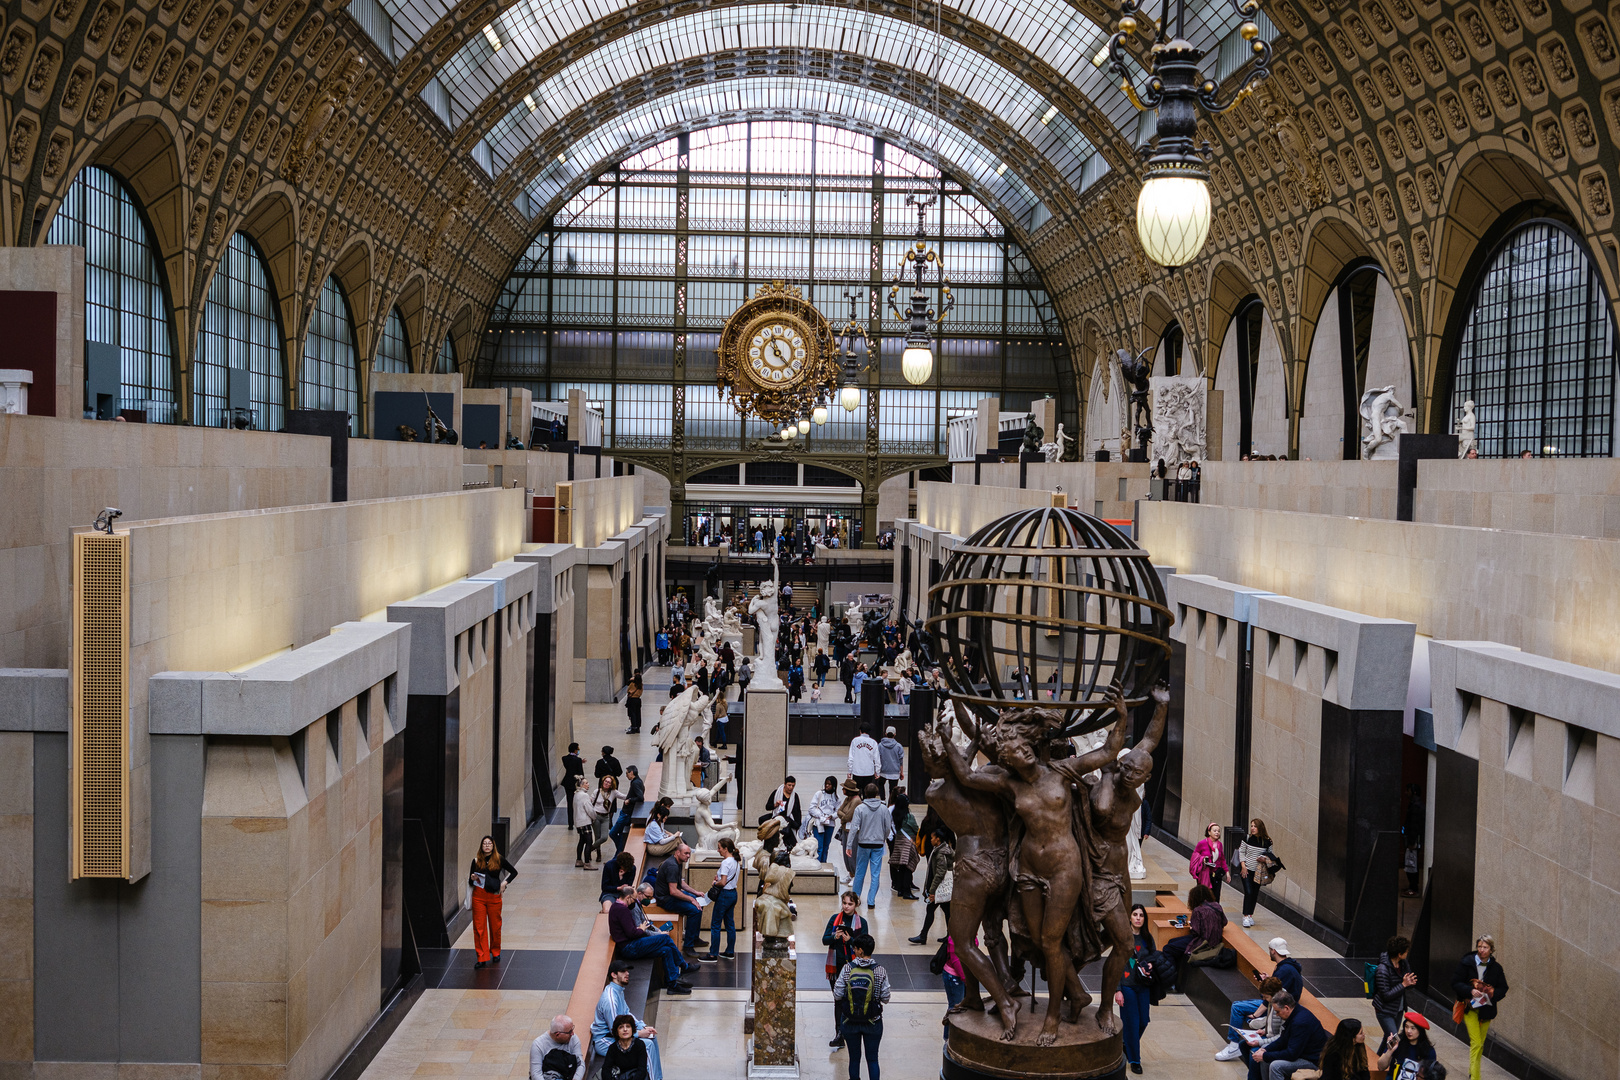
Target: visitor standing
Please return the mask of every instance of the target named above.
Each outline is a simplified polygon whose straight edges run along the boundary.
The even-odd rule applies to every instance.
[[[1417,978],[1407,959],[1412,944],[1405,936],[1396,936],[1389,939],[1375,971],[1372,998],[1373,1009],[1384,1038],[1399,1032],[1406,1009],[1406,991],[1417,983]]]
[[[869,725],[862,723],[856,737],[850,744],[847,763],[849,776],[855,781],[864,795],[868,785],[876,785],[881,764],[879,745],[871,736]]]
[[[1469,1038],[1470,1080],[1479,1080],[1481,1059],[1491,1023],[1497,1015],[1498,1005],[1509,989],[1502,966],[1495,958],[1495,940],[1487,934],[1477,938],[1475,950],[1461,957],[1452,978],[1452,987],[1462,1008],[1462,1019]]]
[[[562,758],[564,773],[561,785],[567,810],[569,827],[575,829],[573,793],[578,790],[578,780],[586,775],[586,765],[579,753],[579,743],[570,742],[567,753]]]
[[[604,776],[612,776],[617,781],[623,774],[623,770],[618,760],[614,755],[614,747],[603,745],[600,759],[595,764],[594,776],[600,781]]]
[[[953,836],[948,828],[941,823],[928,836],[928,868],[923,890],[926,906],[924,923],[918,934],[908,940],[914,944],[925,945],[937,909],[943,912],[946,926],[949,926],[950,904],[954,889],[954,860]]]
[[[890,813],[893,829],[889,860],[892,887],[900,899],[915,900],[919,898],[914,888],[913,873],[919,862],[919,855],[916,844],[918,825],[909,808],[909,800],[903,788],[895,791]]]
[[[487,835],[481,841],[478,854],[473,858],[468,880],[471,891],[476,968],[500,963],[503,894],[508,883],[517,876],[517,870],[505,862],[492,837]]]
[[[625,702],[626,711],[629,724],[626,734],[639,734],[641,730],[643,685],[641,673],[637,672],[630,679]]]
[[[595,834],[592,810],[593,799],[589,789],[589,782],[583,775],[576,779],[576,787],[570,803],[574,825],[577,834],[576,855],[576,868],[587,869],[595,869],[588,861],[594,848]]]
[[[888,725],[883,739],[878,742],[879,756],[879,777],[885,789],[885,798],[893,801],[903,778],[905,749],[895,738],[896,728]]]
[[[838,783],[835,777],[829,776],[824,779],[824,788],[813,797],[808,812],[808,818],[811,832],[818,841],[818,862],[826,863],[831,841],[837,822],[837,812],[841,801],[838,794]]]
[[[718,887],[711,917],[709,953],[707,959],[712,962],[721,957],[731,961],[735,959],[736,926],[733,918],[738,896],[737,886],[740,869],[739,853],[735,842],[729,837],[721,837],[717,845],[723,861],[716,873],[714,885]],[[727,933],[727,943],[723,952],[719,947],[722,925]]]
[[[1144,905],[1134,903],[1129,910],[1133,939],[1133,951],[1128,961],[1126,977],[1122,981],[1116,999],[1123,1028],[1123,1039],[1126,1059],[1132,1073],[1141,1074],[1141,1037],[1149,1023],[1153,987],[1152,956],[1156,948]]]
[[[873,961],[871,955],[875,946],[870,934],[862,933],[852,938],[849,944],[851,959],[839,974],[834,987],[835,999],[843,999],[846,1018],[842,1031],[850,1054],[849,1080],[860,1080],[860,1061],[865,1054],[869,1080],[880,1080],[878,1053],[883,1031],[882,1017],[883,1007],[890,999],[890,988],[885,969]]]
[[[825,966],[825,972],[830,988],[835,989],[838,977],[851,958],[849,944],[855,936],[870,933],[870,923],[858,913],[859,897],[855,891],[845,891],[840,897],[840,910],[830,917],[825,928],[822,941],[828,948]],[[843,1028],[846,1018],[843,1000],[835,995],[835,1037],[829,1043],[830,1047],[841,1048],[845,1042]]]
[[[814,671],[816,678],[817,687],[823,687],[830,669],[830,661],[824,649],[818,647],[814,662]]]

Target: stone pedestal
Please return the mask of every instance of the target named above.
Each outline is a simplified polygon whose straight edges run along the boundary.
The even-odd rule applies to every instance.
[[[1015,1039],[1002,1042],[1002,1026],[992,1013],[968,1011],[947,1016],[948,1035],[941,1075],[945,1080],[1113,1080],[1126,1075],[1121,1035],[1104,1035],[1096,1025],[1094,1005],[1082,1010],[1077,1024],[1060,1024],[1055,1046],[1036,1046],[1044,1014],[1045,994],[1039,1001],[1022,997]]]
[[[798,1080],[799,1072],[796,1050],[796,959],[787,947],[786,939],[765,937],[763,947],[757,951],[754,966],[754,1027],[747,1072],[748,1078],[781,1078],[785,1080]]]
[[[34,379],[33,370],[21,369],[0,369],[0,413],[28,414],[28,391]]]
[[[745,734],[742,757],[738,764],[736,783],[740,784],[738,805],[744,809],[739,816],[739,822],[753,825],[760,811],[751,808],[763,806],[765,798],[787,775],[788,739],[788,712],[786,690],[751,689],[744,699],[744,716]]]

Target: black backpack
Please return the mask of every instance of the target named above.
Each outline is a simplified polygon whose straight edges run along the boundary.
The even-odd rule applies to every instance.
[[[878,979],[876,966],[856,966],[851,964],[845,979],[846,987],[847,1015],[851,1023],[872,1023],[881,1019],[883,1004],[878,995]]]
[[[930,960],[929,969],[932,974],[940,976],[944,973],[948,959],[947,943],[941,943],[937,951]]]
[[[546,1053],[542,1059],[541,1066],[542,1076],[556,1076],[571,1080],[579,1066],[579,1058],[564,1047],[555,1047]]]

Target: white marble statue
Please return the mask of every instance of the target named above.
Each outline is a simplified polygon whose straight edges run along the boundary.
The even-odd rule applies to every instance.
[[[773,579],[769,582],[762,582],[757,594],[749,603],[748,613],[756,619],[756,654],[753,678],[749,689],[777,690],[785,688],[778,675],[776,651],[780,620],[778,596],[779,582],[779,566],[773,556]]]
[[[706,637],[717,638],[721,637],[724,622],[719,600],[711,596],[706,596],[703,601],[705,613],[703,624]]]
[[[1476,448],[1476,430],[1477,422],[1475,414],[1476,403],[1471,399],[1464,401],[1462,415],[1457,424],[1458,446],[1458,459],[1466,458],[1469,452]]]
[[[734,842],[739,841],[740,831],[736,825],[716,825],[710,807],[714,798],[732,779],[729,773],[711,788],[692,788],[691,794],[695,804],[694,811],[695,830],[697,834],[697,843],[694,850],[700,854],[718,854],[718,843],[721,838],[728,837]]]
[[[824,869],[824,865],[817,859],[818,849],[818,843],[815,837],[811,835],[799,840],[790,851],[790,868],[796,872],[819,871]]]
[[[1137,787],[1136,792],[1139,802],[1127,840],[1127,850],[1129,874],[1133,880],[1141,880],[1147,878],[1147,873],[1141,850],[1141,833],[1143,805],[1140,801],[1145,798],[1145,784]],[[1129,753],[1131,748],[1122,748],[1118,756],[1121,760]]]
[[[1409,430],[1403,414],[1407,411],[1395,397],[1395,386],[1390,386],[1366,390],[1361,399],[1359,410],[1362,421],[1362,460],[1395,459],[1398,455],[1396,436]]]
[[[712,699],[700,693],[695,684],[672,698],[665,707],[654,736],[654,743],[662,753],[665,762],[658,796],[676,799],[687,796],[690,791],[690,765],[682,766],[683,750],[694,746],[694,738],[705,733],[704,718]]]
[[[817,624],[816,641],[817,648],[831,656],[832,640],[832,626],[830,618],[824,613]]]
[[[844,619],[854,641],[859,641],[864,633],[864,613],[861,608],[858,595],[845,609]]]
[[[887,677],[894,678],[906,676],[914,665],[914,658],[909,648],[904,648],[897,655],[892,665],[888,665],[885,671]]]
[[[1154,430],[1150,453],[1150,461],[1164,460],[1171,470],[1184,463],[1204,460],[1206,444],[1206,405],[1207,381],[1200,375],[1156,376],[1150,379]]]

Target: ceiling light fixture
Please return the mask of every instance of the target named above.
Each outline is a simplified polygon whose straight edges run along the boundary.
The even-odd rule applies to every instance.
[[[917,208],[918,222],[914,244],[907,251],[898,268],[888,296],[888,304],[893,317],[908,326],[902,358],[902,374],[913,386],[928,382],[933,372],[932,334],[954,306],[955,300],[939,253],[926,244],[925,211],[938,200],[935,195],[919,201],[914,194],[908,194],[905,203]],[[925,271],[929,263],[938,264],[940,279],[940,305],[937,310],[929,306],[924,281]],[[910,301],[902,311],[898,304],[899,290],[909,264],[915,276]]]
[[[1209,144],[1194,148],[1200,106],[1208,114],[1221,114],[1233,108],[1270,75],[1271,45],[1260,39],[1260,28],[1253,18],[1259,9],[1259,0],[1233,0],[1234,9],[1244,20],[1238,29],[1254,58],[1253,68],[1241,87],[1225,103],[1217,100],[1218,82],[1204,76],[1198,65],[1205,54],[1184,38],[1186,0],[1165,0],[1157,26],[1151,47],[1152,69],[1145,94],[1138,94],[1132,82],[1123,43],[1138,32],[1141,0],[1123,0],[1117,28],[1108,45],[1113,70],[1121,79],[1120,89],[1139,110],[1157,109],[1156,145],[1139,149],[1147,159],[1146,173],[1137,204],[1137,230],[1144,250],[1156,263],[1174,269],[1196,257],[1207,240],[1211,217],[1208,168]],[[1175,5],[1172,33],[1171,3]]]

